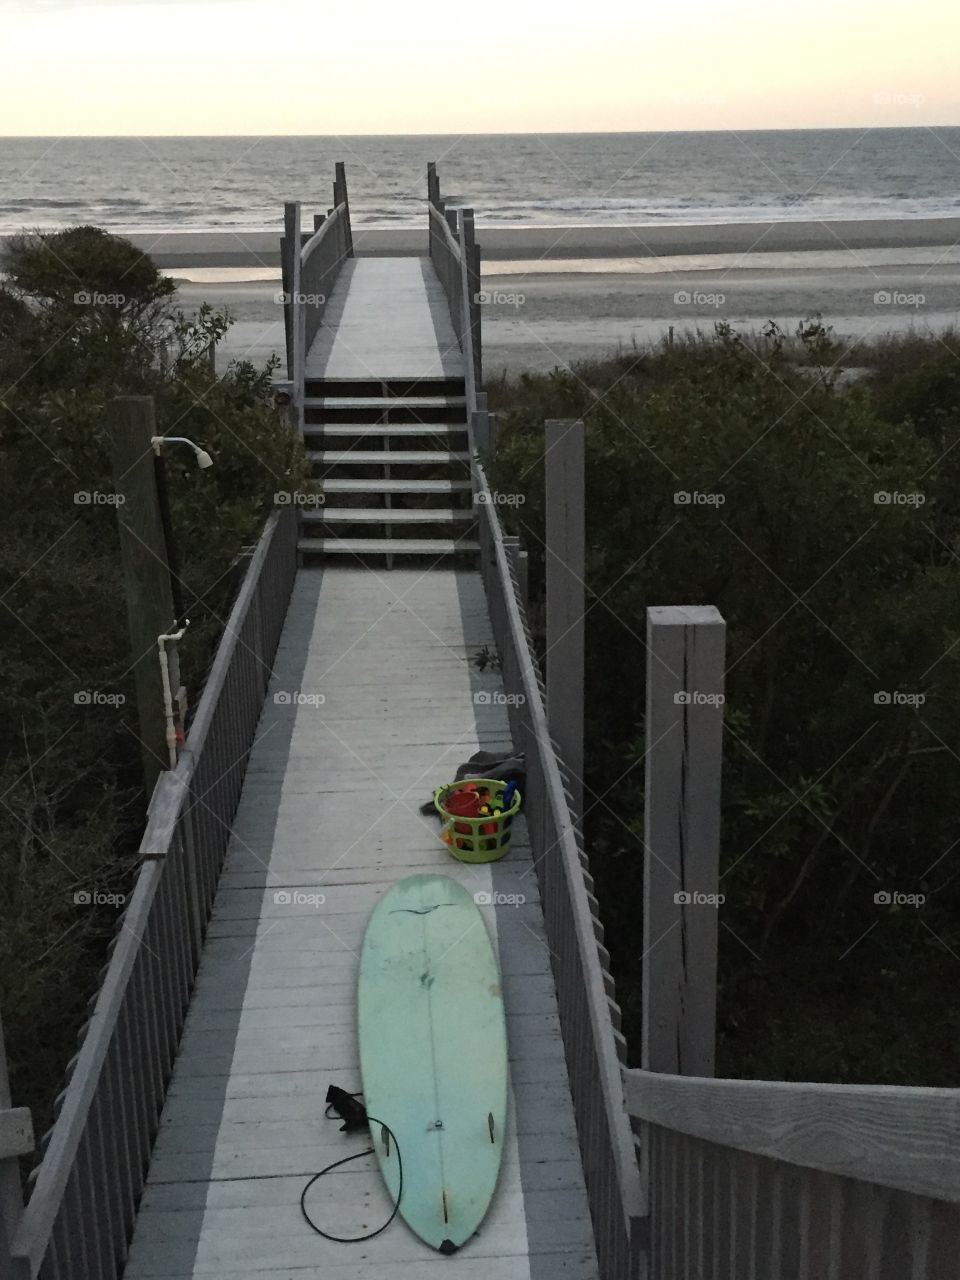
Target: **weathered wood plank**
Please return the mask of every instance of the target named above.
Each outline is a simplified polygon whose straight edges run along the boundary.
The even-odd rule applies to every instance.
[[[168,1275],[210,1276],[337,1273],[347,1265],[342,1246],[327,1246],[299,1219],[298,1196],[309,1174],[363,1143],[322,1117],[327,1086],[360,1087],[354,1013],[358,956],[369,911],[397,877],[429,868],[442,869],[475,893],[492,893],[491,868],[455,863],[438,837],[438,821],[418,812],[435,785],[452,777],[457,765],[497,736],[510,747],[505,704],[474,705],[474,689],[502,690],[497,672],[478,677],[471,658],[491,636],[481,584],[472,573],[393,571],[386,581],[362,570],[331,569],[299,578],[236,819],[160,1130],[125,1280]],[[511,858],[497,868],[496,889],[524,896],[522,905],[480,906],[499,949],[505,992],[513,1102],[500,1190],[470,1254],[483,1273],[535,1280],[554,1275],[593,1280],[597,1275],[551,970],[525,823],[519,822]],[[364,1221],[384,1217],[379,1175],[360,1164],[320,1186],[319,1205]],[[364,1248],[363,1279],[412,1267],[428,1277],[435,1261],[400,1226]],[[272,701],[276,692],[325,694],[326,702]]]
[[[646,740],[644,826],[643,1023],[640,1060],[647,1070],[706,1076],[713,1073],[715,1043],[719,841],[725,623],[713,607],[648,608],[647,615]]]
[[[634,1117],[712,1142],[806,1167],[958,1203],[960,1199],[960,1091],[934,1088],[777,1082],[686,1077],[632,1070],[625,1071],[625,1096],[628,1109]]]

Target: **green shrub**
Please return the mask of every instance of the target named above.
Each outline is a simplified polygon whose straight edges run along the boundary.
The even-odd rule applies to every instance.
[[[508,517],[530,549],[534,600],[541,599],[543,575],[543,420],[583,418],[587,452],[587,836],[632,1051],[639,1048],[646,608],[652,605],[714,603],[728,621],[728,662],[723,794],[719,1071],[730,1074],[957,1084],[955,1043],[960,1017],[950,1012],[960,903],[950,863],[960,786],[956,768],[960,585],[950,534],[956,519],[956,495],[939,484],[945,463],[927,434],[882,415],[870,385],[837,388],[831,378],[795,368],[796,351],[770,334],[746,341],[723,326],[714,335],[500,388],[501,424],[491,483],[526,498]],[[927,895],[923,911],[878,907],[873,895],[884,889]],[[922,694],[923,706],[876,704],[877,693]],[[882,493],[922,495],[909,503],[876,501]],[[711,495],[708,501],[677,502],[678,493]]]
[[[128,888],[145,809],[115,507],[105,503],[77,503],[76,494],[114,491],[104,416],[112,394],[134,392],[154,395],[159,430],[193,438],[214,455],[215,467],[200,472],[190,450],[165,450],[173,520],[191,626],[181,665],[191,703],[199,698],[208,665],[237,586],[236,557],[259,534],[276,491],[308,485],[302,442],[270,402],[269,371],[234,362],[218,381],[211,371],[206,349],[226,331],[229,318],[206,307],[193,317],[173,310],[170,287],[150,260],[125,242],[91,227],[24,239],[14,245],[11,292],[0,292],[0,364],[15,372],[0,403],[0,531],[5,553],[0,564],[0,595],[6,638],[0,657],[0,997],[16,1100],[33,1108],[36,1127],[44,1129],[117,916],[115,904],[75,901],[76,893],[124,894]],[[77,282],[92,293],[126,292],[124,305],[75,303]],[[160,371],[159,348],[170,348],[170,366]],[[82,700],[93,691],[109,700]]]

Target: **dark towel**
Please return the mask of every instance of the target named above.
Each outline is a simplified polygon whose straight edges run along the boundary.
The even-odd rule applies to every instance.
[[[505,757],[495,753],[480,750],[457,768],[454,782],[473,777],[494,779],[507,783],[514,780],[522,795],[525,787],[525,762],[523,753],[516,753]],[[422,813],[437,813],[432,798],[420,807]]]

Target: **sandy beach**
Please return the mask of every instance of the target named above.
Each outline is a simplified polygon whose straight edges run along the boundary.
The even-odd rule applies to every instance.
[[[488,374],[548,369],[631,345],[656,342],[670,331],[711,330],[721,319],[743,329],[758,328],[772,319],[789,332],[802,320],[819,312],[838,334],[851,340],[909,328],[935,332],[960,321],[960,218],[888,219],[825,222],[797,221],[640,226],[477,227],[483,256],[485,368]],[[220,361],[243,357],[261,363],[284,350],[277,231],[134,232],[130,237],[178,282],[180,304],[189,311],[206,302],[226,308],[235,321],[220,349]],[[360,224],[354,234],[356,252],[363,255],[426,253],[425,235],[418,229],[365,228]]]
[[[556,228],[550,241],[544,229],[490,229],[484,233],[484,355],[487,374],[547,369],[623,347],[657,341],[669,331],[711,330],[720,319],[747,330],[774,320],[789,332],[802,320],[817,313],[854,347],[856,339],[909,328],[935,332],[960,321],[960,218],[839,224],[790,223],[644,228],[645,245],[638,244],[631,228]],[[204,234],[181,236],[153,252],[179,284],[179,298],[186,309],[207,301],[227,308],[235,322],[221,348],[221,360],[244,356],[258,362],[283,352],[282,308],[275,299],[280,288],[279,269],[269,260],[272,235],[252,240],[257,252]],[[413,252],[424,247],[413,232],[357,232],[356,252]]]
[[[604,226],[543,226],[513,227],[477,225],[477,235],[485,260],[508,260],[655,257],[674,255],[771,252],[805,252],[947,246],[960,242],[960,218],[895,218],[824,222],[800,221]],[[143,231],[129,236],[163,267],[208,267],[279,266],[279,229],[274,231]],[[426,228],[369,228],[360,223],[353,227],[357,253],[380,255],[401,255],[426,252]]]

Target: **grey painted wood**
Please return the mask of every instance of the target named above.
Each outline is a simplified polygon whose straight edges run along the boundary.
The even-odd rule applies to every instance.
[[[389,537],[365,538],[354,537],[343,538],[331,532],[320,537],[299,539],[298,547],[304,551],[321,551],[326,555],[364,556],[394,554],[398,555],[441,556],[452,554],[472,554],[479,550],[479,544],[467,534],[454,538],[393,538]]]
[[[296,314],[292,298],[299,288],[300,208],[298,202],[285,202],[284,207],[284,234],[281,240],[282,287],[285,296],[284,305],[285,331],[287,348],[287,376],[291,383],[297,385],[298,375],[294,325]]]
[[[29,1110],[25,1108],[13,1108],[2,1024],[0,1019],[0,1275],[5,1280],[13,1280],[17,1269],[11,1253],[11,1243],[20,1222],[23,1205],[18,1157],[28,1154],[34,1149],[32,1122]]]
[[[725,625],[716,608],[705,606],[647,609],[646,739],[644,825],[644,924],[642,1064],[646,1070],[705,1076],[714,1072],[719,839]]]
[[[322,1165],[364,1145],[321,1117],[328,1084],[359,1088],[354,1008],[358,953],[371,907],[399,876],[435,867],[490,897],[495,886],[490,866],[470,867],[452,860],[419,803],[480,745],[509,742],[506,709],[491,696],[503,687],[498,672],[478,672],[470,659],[492,636],[478,574],[395,569],[388,575],[335,567],[299,576],[251,758],[132,1245],[126,1277],[267,1275],[288,1269],[327,1274],[429,1276],[450,1263],[426,1250],[401,1224],[354,1252],[314,1237],[299,1217],[298,1198],[306,1179]],[[481,906],[498,948],[505,989],[512,1092],[507,1156],[494,1206],[480,1233],[456,1261],[511,1280],[593,1280],[598,1276],[544,929],[526,826],[521,820],[511,857],[498,866],[497,891],[525,894],[523,905]],[[386,1216],[379,1173],[360,1162],[320,1184],[314,1208],[348,1232]],[[320,906],[293,897],[297,890],[325,895]]]
[[[547,710],[551,735],[558,745],[561,759],[568,772],[574,818],[579,823],[583,810],[583,762],[585,607],[585,498],[584,427],[581,421],[548,421],[545,425],[545,454],[546,666]]]
[[[628,1069],[625,1075],[626,1106],[633,1116],[697,1138],[828,1173],[855,1178],[904,1191],[960,1203],[960,1090],[912,1087],[843,1085],[697,1078]]]
[[[306,361],[308,378],[346,379],[431,378],[463,376],[463,360],[440,283],[429,261],[417,258],[361,257],[344,264],[325,307],[324,322],[317,332]]]
[[[516,740],[526,752],[528,795],[534,797],[527,810],[538,880],[544,905],[545,936],[553,956],[559,1009],[599,1261],[604,1276],[634,1278],[643,1265],[641,1214],[644,1208],[633,1135],[623,1105],[620,1049],[608,1009],[612,982],[606,972],[586,880],[583,855],[573,826],[558,762],[550,746],[543,690],[521,607],[510,583],[509,557],[482,463],[474,468],[481,550],[481,568],[503,670],[504,688],[516,696],[511,721]]]
[[[335,163],[336,184],[339,194],[339,200],[335,199],[335,204],[342,204],[344,211],[345,233],[345,244],[344,249],[346,256],[352,257],[354,252],[349,212],[349,201],[345,168],[345,163],[341,161]]]
[[[155,472],[155,455],[150,442],[157,431],[153,397],[124,396],[108,403],[106,423],[110,445],[114,490],[124,498],[117,506],[128,626],[137,697],[139,736],[147,796],[151,795],[158,776],[169,765],[157,636],[170,632],[174,622],[174,606]]]
[[[288,377],[294,387],[295,413],[298,425],[302,424],[302,406],[305,356],[305,315],[302,301],[301,258],[301,206],[299,200],[284,204],[284,238],[289,246],[290,344],[291,359],[288,363]]]

